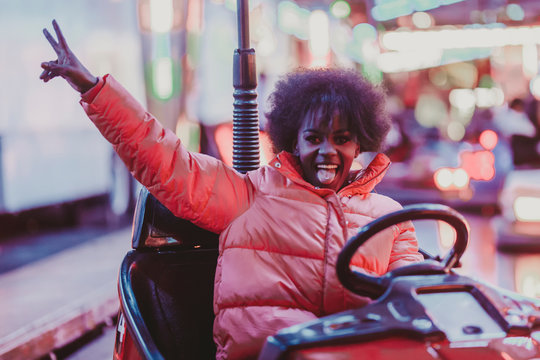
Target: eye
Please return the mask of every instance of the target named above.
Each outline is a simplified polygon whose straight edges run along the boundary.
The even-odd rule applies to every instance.
[[[337,136],[334,138],[334,142],[338,145],[342,145],[350,141],[352,139],[348,136]]]
[[[320,138],[317,136],[313,135],[309,135],[305,137],[305,139],[306,141],[312,144],[316,144],[320,143]]]

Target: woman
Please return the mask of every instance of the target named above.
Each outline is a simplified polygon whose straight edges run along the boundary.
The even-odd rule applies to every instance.
[[[371,192],[389,167],[389,159],[381,153],[363,171],[351,171],[352,162],[361,151],[377,151],[389,128],[389,121],[384,111],[384,95],[354,71],[331,69],[297,71],[280,81],[270,98],[269,135],[278,154],[269,165],[243,175],[218,160],[202,154],[187,152],[174,133],[165,129],[110,76],[96,78],[82,65],[69,48],[57,24],[53,20],[58,42],[44,29],[45,35],[58,55],[58,60],[42,63],[44,82],[61,75],[80,94],[83,108],[105,138],[110,142],[136,178],[161,202],[177,216],[187,219],[201,227],[220,234],[218,266],[216,272],[214,299],[215,320],[214,331],[218,359],[239,359],[256,357],[266,337],[285,327],[365,304],[367,299],[354,295],[341,286],[335,272],[336,257],[347,239],[361,227],[377,217],[402,208],[395,200]],[[364,246],[353,260],[355,266],[370,273],[381,274],[400,266],[421,260],[413,227],[410,222],[386,230]]]

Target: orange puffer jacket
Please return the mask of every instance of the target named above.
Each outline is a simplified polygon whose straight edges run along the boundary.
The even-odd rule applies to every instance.
[[[89,116],[101,132],[113,145],[133,174],[151,193],[177,216],[188,219],[201,227],[220,234],[220,252],[215,281],[214,307],[215,313],[214,336],[218,349],[217,358],[235,359],[255,357],[266,337],[286,327],[364,304],[369,300],[350,293],[340,285],[335,272],[336,257],[344,244],[359,228],[378,217],[402,207],[388,197],[371,192],[376,184],[381,180],[389,165],[388,157],[378,154],[369,166],[337,193],[333,190],[317,188],[302,179],[300,169],[295,157],[287,152],[280,153],[269,165],[243,175],[210,156],[188,152],[174,133],[166,130],[111,77],[107,76],[99,82],[90,98],[85,94],[81,103]],[[413,227],[410,222],[386,230],[365,244],[353,260],[353,264],[375,274],[382,274],[401,265],[421,260]]]

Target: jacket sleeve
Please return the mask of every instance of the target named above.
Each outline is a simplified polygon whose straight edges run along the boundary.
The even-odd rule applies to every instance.
[[[414,227],[411,221],[406,222],[398,225],[399,233],[394,242],[390,256],[388,271],[416,262],[423,261],[423,256],[418,251],[418,243]]]
[[[183,147],[179,138],[171,131],[162,127],[159,122],[140,105],[112,76],[107,75],[104,83],[90,103],[81,100],[81,104],[87,114],[102,134],[112,145],[133,175],[142,184],[161,202],[177,216],[191,221],[202,228],[218,233],[224,230],[231,221],[246,210],[253,196],[253,188],[248,177],[237,172],[215,158],[202,154],[189,152]]]

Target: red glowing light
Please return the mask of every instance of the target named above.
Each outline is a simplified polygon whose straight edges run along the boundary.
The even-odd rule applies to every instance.
[[[489,181],[494,177],[495,173],[495,169],[494,165],[495,159],[493,153],[489,151],[485,150],[484,151],[470,152],[465,152],[461,153],[461,157],[462,167],[469,175],[471,179]]]
[[[492,150],[497,145],[498,141],[498,135],[492,130],[485,130],[480,134],[479,138],[479,142],[484,149],[488,150]]]

